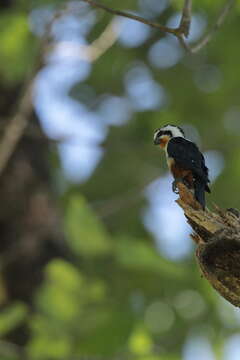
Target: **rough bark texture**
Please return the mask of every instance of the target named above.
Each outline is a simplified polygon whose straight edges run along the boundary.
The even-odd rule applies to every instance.
[[[191,192],[183,184],[179,183],[178,186],[180,196],[177,202],[183,210],[188,222],[193,230],[192,238],[197,243],[196,257],[203,275],[218,292],[222,296],[232,304],[240,308],[240,213],[235,209],[228,209],[224,212],[215,206],[216,212],[212,212],[207,209],[203,211],[199,203],[194,198]]]

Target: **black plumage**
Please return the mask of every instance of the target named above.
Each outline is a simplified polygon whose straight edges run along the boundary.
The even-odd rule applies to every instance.
[[[167,147],[167,151],[168,157],[173,158],[177,166],[178,166],[186,170],[190,170],[192,173],[194,181],[194,191],[196,200],[205,208],[205,191],[210,192],[208,185],[209,181],[208,174],[208,169],[205,164],[205,160],[203,154],[199,150],[197,146],[192,142],[182,137],[173,137],[168,143]]]

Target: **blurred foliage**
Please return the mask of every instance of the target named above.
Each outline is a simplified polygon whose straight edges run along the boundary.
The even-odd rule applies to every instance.
[[[20,81],[26,74],[26,72],[31,64],[33,60],[32,56],[34,51],[34,39],[31,35],[28,27],[26,14],[19,12],[21,13],[3,13],[0,18],[1,47],[0,54],[1,54],[0,67],[0,71],[2,75],[2,81],[11,83]]]
[[[4,335],[20,324],[26,317],[27,313],[27,309],[26,308],[23,304],[17,303],[13,304],[4,310],[0,315],[0,332],[1,336]]]
[[[68,96],[85,102],[89,110],[97,112],[102,101],[106,95],[126,96],[126,74],[137,66],[147,67],[154,81],[162,86],[167,95],[166,105],[159,107],[141,110],[134,108],[130,120],[120,126],[109,126],[108,135],[103,144],[104,156],[91,176],[84,184],[74,184],[67,182],[58,162],[53,162],[51,171],[62,178],[55,179],[57,189],[62,180],[66,188],[58,194],[63,215],[63,229],[71,256],[70,260],[55,259],[47,264],[44,281],[35,295],[35,309],[28,309],[24,304],[14,302],[0,314],[0,333],[2,337],[25,320],[29,324],[30,338],[23,350],[0,341],[0,359],[18,359],[22,350],[32,360],[97,358],[129,358],[145,360],[177,360],[183,358],[184,347],[191,336],[206,337],[216,358],[221,358],[226,339],[238,332],[239,318],[234,309],[219,298],[205,280],[201,278],[192,254],[176,262],[166,259],[156,245],[155,239],[146,229],[142,220],[143,210],[149,206],[143,191],[150,181],[166,173],[164,157],[152,146],[152,134],[154,129],[166,123],[184,124],[198,130],[201,135],[199,141],[203,150],[217,150],[224,158],[225,168],[212,187],[212,194],[208,204],[216,203],[223,207],[240,207],[239,188],[240,176],[239,119],[230,116],[233,108],[240,114],[239,99],[239,31],[240,1],[208,46],[195,56],[184,55],[173,67],[158,68],[149,61],[148,53],[151,46],[165,35],[152,29],[149,38],[138,47],[126,47],[118,41],[92,64],[92,69],[84,88],[83,83],[75,84]],[[0,14],[0,80],[3,86],[10,87],[23,82],[34,60],[35,49],[40,40],[40,36],[32,32],[29,19],[33,10],[45,8],[52,10],[57,7],[59,2],[49,0],[28,2],[19,0]],[[210,25],[223,1],[202,0],[194,3],[194,12],[203,14]],[[113,17],[95,9],[96,21],[87,38],[90,43],[99,36]],[[161,14],[152,15],[155,21],[165,23],[176,11],[180,11],[183,2],[172,0]],[[137,0],[123,0],[118,3],[106,0],[104,4],[123,10],[140,11]],[[209,77],[218,75],[219,83],[213,90]],[[174,226],[170,219],[166,227]]]
[[[79,196],[77,198],[76,196],[69,199],[69,205],[67,206],[66,217],[66,224],[67,236],[69,241],[69,245],[75,253],[84,256],[102,255],[110,251],[110,241],[108,240],[108,236],[102,224],[90,210],[88,207],[84,198]],[[83,224],[80,227],[79,224]]]

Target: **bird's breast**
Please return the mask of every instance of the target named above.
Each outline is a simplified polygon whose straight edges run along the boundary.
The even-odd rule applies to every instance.
[[[170,139],[171,138],[167,135],[163,135],[165,136],[161,136],[160,140],[160,144],[159,144],[161,148],[166,150],[167,148],[168,143]]]

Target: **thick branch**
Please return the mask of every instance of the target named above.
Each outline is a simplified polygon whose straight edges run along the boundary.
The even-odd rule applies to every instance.
[[[177,202],[182,208],[189,224],[193,230],[192,238],[197,244],[196,256],[202,273],[210,283],[219,293],[223,297],[235,306],[240,307],[240,213],[235,209],[230,209],[223,211],[216,207],[216,212],[212,212],[208,210],[203,211],[198,203],[194,198],[191,192],[183,184],[179,183],[178,186],[180,197]]]

